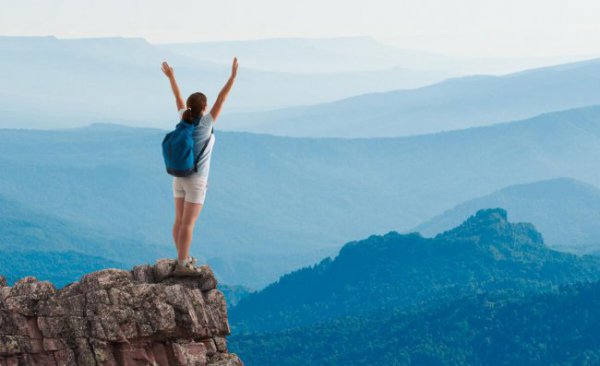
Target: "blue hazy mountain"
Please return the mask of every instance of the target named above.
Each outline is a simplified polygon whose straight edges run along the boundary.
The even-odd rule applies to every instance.
[[[223,293],[225,295],[228,307],[232,307],[236,305],[240,300],[247,296],[253,291],[248,288],[243,286],[233,285],[235,286],[219,284],[218,287]]]
[[[239,41],[207,42],[165,44],[160,46],[170,51],[186,56],[218,63],[229,62],[230,57],[234,54],[247,63],[248,67],[261,70],[310,74],[315,73],[334,73],[389,69],[396,68],[450,70],[448,59],[442,56],[424,52],[402,50],[382,44],[369,37],[343,37],[339,38],[309,39],[305,38],[282,38]]]
[[[261,70],[309,74],[318,73],[333,73],[402,68],[419,71],[430,70],[443,70],[455,74],[501,74],[523,70],[530,68],[573,61],[574,57],[528,58],[504,59],[458,57],[431,53],[422,51],[402,49],[381,43],[370,37],[341,37],[339,38],[283,38],[233,41],[220,41],[170,44],[158,45],[170,51],[190,57],[221,63],[229,63],[232,54],[237,55],[250,68]]]
[[[164,248],[154,245],[149,245],[143,242],[137,242],[113,232],[108,233],[100,231],[94,226],[87,226],[80,223],[76,224],[67,220],[47,214],[36,212],[39,210],[32,208],[26,208],[19,204],[0,197],[0,251],[30,251],[65,252],[72,251],[109,258],[115,261],[120,261],[127,265],[136,264],[136,259],[123,256],[122,248],[126,247],[136,253],[137,260],[149,260],[168,253]]]
[[[120,262],[110,260],[103,257],[83,254],[79,252],[71,251],[55,251],[33,250],[24,247],[25,251],[7,250],[9,251],[0,250],[0,270],[10,284],[26,276],[33,276],[40,280],[51,281],[55,286],[60,287],[79,280],[84,275],[92,271],[108,268],[131,268]]]
[[[114,232],[102,232],[95,227],[73,222],[47,214],[38,213],[36,209],[24,207],[24,206],[0,197],[0,271],[11,282],[31,274],[41,280],[49,280],[60,286],[78,280],[80,276],[90,271],[106,268],[125,268],[160,257],[173,256],[172,252],[166,248],[137,240],[133,240]]]
[[[173,98],[167,81],[160,71],[160,63],[166,59],[174,66],[182,91],[186,95],[198,90],[205,92],[211,102],[229,76],[230,65],[211,62],[184,56],[148,43],[144,39],[130,38],[60,39],[52,37],[0,37],[0,127],[55,128],[81,126],[96,122],[114,122],[137,126],[165,127],[173,114]],[[288,73],[254,70],[244,66],[240,71],[236,87],[228,101],[227,111],[261,110],[329,101],[364,93],[422,86],[442,80],[451,74],[433,70],[413,71],[396,67],[385,70],[369,70],[358,72],[315,74]]]
[[[226,129],[290,136],[323,137],[385,137],[424,134],[486,125],[530,117],[543,113],[600,104],[600,59],[531,70],[503,76],[473,76],[452,79],[418,89],[367,94],[329,103],[270,111],[233,115]]]
[[[541,234],[530,223],[508,223],[506,211],[500,209],[480,210],[459,226],[432,239],[424,238],[416,233],[405,235],[392,232],[382,236],[373,235],[367,239],[346,244],[334,259],[328,258],[316,265],[298,270],[286,275],[259,292],[246,296],[230,312],[231,321],[238,333],[257,333],[277,331],[321,323],[349,316],[363,315],[384,309],[418,310],[475,293],[492,292],[518,296],[553,290],[557,285],[596,280],[600,279],[600,259],[592,256],[583,257],[554,251],[544,245]]]
[[[533,223],[543,234],[545,243],[553,248],[583,253],[591,251],[598,251],[600,244],[600,189],[595,186],[567,178],[561,178],[527,184],[517,185],[505,188],[485,196],[465,202],[417,226],[414,230],[426,236],[431,236],[450,229],[466,219],[473,212],[480,209],[495,207],[502,207],[507,209],[514,220]]]
[[[458,204],[512,185],[561,177],[569,177],[600,186],[600,170],[596,169],[600,156],[600,107],[594,107],[545,115],[521,122],[418,137],[378,139],[303,139],[216,131],[217,138],[206,206],[197,228],[192,254],[209,260],[225,283],[246,285],[255,288],[268,284],[290,270],[310,264],[337,252],[343,243],[375,233],[408,230]],[[0,196],[37,212],[113,235],[172,249],[171,229],[173,208],[170,177],[164,172],[160,143],[166,131],[105,125],[96,125],[88,128],[48,131],[0,130],[0,171],[4,172],[0,186]],[[229,123],[225,115],[216,127]]]
[[[526,296],[522,298],[505,297],[494,294],[473,295],[430,309],[412,312],[386,310],[359,317],[348,317],[317,326],[298,328],[270,334],[252,334],[229,337],[230,349],[244,357],[244,362],[249,366],[284,365],[288,366],[313,365],[333,366],[340,365],[482,365],[600,365],[600,344],[598,339],[600,295],[600,282],[565,287],[547,294]]]
[[[41,280],[49,280],[59,286],[79,280],[80,276],[90,271],[106,268],[126,268],[137,263],[135,258],[147,261],[170,253],[164,248],[146,244],[116,235],[103,233],[92,227],[70,223],[66,220],[39,213],[34,210],[0,197],[0,271],[11,283],[25,276],[34,276]],[[123,248],[135,252],[136,256],[123,256]]]

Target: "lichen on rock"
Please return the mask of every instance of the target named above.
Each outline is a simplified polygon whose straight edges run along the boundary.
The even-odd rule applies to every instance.
[[[162,258],[153,265],[136,266],[132,270],[106,269],[85,275],[78,281],[58,290],[49,282],[37,280],[33,277],[25,277],[10,287],[0,275],[0,366],[27,365],[67,366],[74,365],[186,365],[209,366],[239,366],[244,365],[236,355],[227,352],[226,337],[230,332],[224,295],[216,288],[217,282],[209,266],[202,266],[200,275],[193,277],[173,277],[172,272],[176,261]]]

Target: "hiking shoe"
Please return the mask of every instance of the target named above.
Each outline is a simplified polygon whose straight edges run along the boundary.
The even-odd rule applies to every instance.
[[[198,276],[202,275],[201,269],[195,266],[190,262],[188,262],[184,265],[181,265],[177,263],[173,271],[173,275],[176,276]]]
[[[194,265],[196,265],[197,261],[195,257],[191,256],[188,256],[188,261]],[[175,261],[178,261],[178,258],[175,258]]]

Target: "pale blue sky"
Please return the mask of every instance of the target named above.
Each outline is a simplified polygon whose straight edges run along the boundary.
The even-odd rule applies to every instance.
[[[196,41],[209,41],[279,37],[325,37],[367,35],[405,48],[422,49],[460,55],[498,56],[538,56],[588,54],[600,54],[600,2],[596,0],[368,0],[361,1],[349,0],[217,0],[211,1],[175,0],[0,0],[0,35],[54,35],[61,37],[133,36],[145,38],[154,43]]]

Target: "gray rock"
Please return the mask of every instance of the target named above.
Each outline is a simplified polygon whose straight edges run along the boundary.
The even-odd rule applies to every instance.
[[[229,334],[225,298],[216,288],[217,282],[211,269],[203,265],[200,276],[188,277],[173,277],[174,259],[162,259],[151,265],[136,266],[130,271],[108,269],[84,275],[81,280],[58,290],[49,282],[38,281],[33,277],[26,277],[15,283],[13,287],[7,287],[4,278],[0,276],[0,365],[135,365],[144,364],[167,365],[198,365],[239,366],[244,365],[237,356],[228,353],[225,337]]]
[[[160,282],[168,277],[172,276],[173,271],[176,263],[176,261],[171,259],[160,259],[156,261],[156,262],[153,268],[153,276],[156,281]]]
[[[215,343],[218,351],[221,352],[225,352],[227,349],[227,342],[225,337],[215,337],[214,340]]]
[[[178,365],[184,365],[205,366],[207,361],[206,356],[206,349],[204,344],[199,342],[180,343],[176,342],[172,344],[173,353],[176,361]]]
[[[3,308],[5,301],[10,295],[11,287],[0,287],[0,308]]]
[[[132,276],[130,271],[128,271],[117,269],[106,269],[85,275],[81,280],[81,285],[84,291],[90,291],[123,286],[131,284],[132,280]]]
[[[56,290],[54,286],[50,282],[44,281],[40,282],[34,277],[29,276],[22,279],[15,283],[11,290],[11,296],[26,296],[31,299],[37,301],[45,299],[55,294]]]
[[[144,265],[135,266],[132,270],[132,274],[134,281],[140,282],[143,283],[153,283],[154,281],[154,275],[153,266],[146,264]]]
[[[206,339],[201,342],[204,343],[206,350],[206,355],[208,356],[212,356],[216,354],[218,352],[214,339]]]
[[[225,353],[218,353],[213,356],[209,358],[207,366],[242,366],[244,365],[237,355],[233,354]]]

